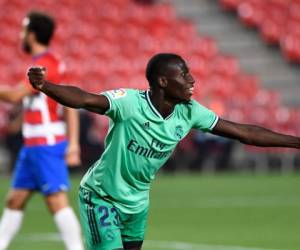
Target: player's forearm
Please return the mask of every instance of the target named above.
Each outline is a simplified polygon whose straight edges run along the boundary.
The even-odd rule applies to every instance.
[[[244,137],[241,138],[240,141],[246,144],[250,145],[268,147],[283,147],[296,148],[300,148],[300,138],[298,137],[277,133],[273,131],[257,126],[249,125],[245,125],[246,132]]]
[[[65,106],[78,109],[84,107],[84,101],[83,101],[86,94],[87,93],[83,91],[79,88],[74,86],[60,85],[50,83],[52,82],[45,81],[41,88],[39,90],[43,92],[58,102]]]
[[[81,164],[80,155],[79,134],[79,116],[78,111],[70,108],[65,108],[65,119],[67,124],[67,128],[68,146],[66,150],[65,159],[68,166],[73,167],[79,166]]]
[[[72,147],[79,147],[79,116],[78,111],[70,108],[66,108],[65,110],[65,114],[67,126],[67,133],[69,144]]]
[[[67,130],[69,140],[70,144],[79,144],[79,118],[78,111],[75,110],[70,108],[66,108],[66,114]]]
[[[5,102],[12,103],[16,103],[20,101],[21,99],[18,95],[14,94],[11,88],[2,87],[0,90],[0,100]]]

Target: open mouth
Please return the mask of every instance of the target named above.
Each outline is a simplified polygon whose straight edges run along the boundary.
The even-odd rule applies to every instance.
[[[194,87],[189,88],[187,89],[190,94],[193,94],[194,90]]]

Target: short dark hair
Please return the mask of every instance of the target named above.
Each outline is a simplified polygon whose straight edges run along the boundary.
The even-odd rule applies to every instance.
[[[51,39],[53,35],[55,28],[55,22],[53,18],[47,14],[41,12],[35,11],[31,11],[27,16],[29,22],[27,26],[27,30],[35,33],[37,41],[42,44],[45,45],[49,45]]]
[[[179,60],[184,62],[184,60],[179,55],[170,53],[160,53],[155,55],[149,60],[149,61],[146,68],[146,77],[149,83],[150,87],[157,83],[158,76],[164,74],[166,67],[170,63],[174,61],[175,60]]]

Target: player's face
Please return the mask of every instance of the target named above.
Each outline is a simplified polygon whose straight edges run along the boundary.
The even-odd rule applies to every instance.
[[[28,31],[27,27],[29,23],[29,19],[27,18],[28,17],[24,18],[22,25],[22,30],[20,35],[22,43],[22,48],[24,52],[30,54],[32,50],[31,46],[28,40]]]
[[[165,88],[165,92],[167,97],[174,100],[176,102],[185,102],[190,101],[193,94],[195,81],[191,74],[190,73],[188,68],[185,62],[181,60],[176,60],[168,65],[166,74],[167,82],[167,87]]]

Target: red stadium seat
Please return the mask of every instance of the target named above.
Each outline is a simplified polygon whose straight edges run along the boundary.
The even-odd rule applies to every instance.
[[[158,5],[154,5],[151,12],[150,11],[149,22],[158,24],[162,25],[166,25],[171,24],[176,20],[176,16],[175,11],[172,5],[168,4],[156,4]]]
[[[262,39],[268,44],[275,44],[279,43],[284,56],[290,61],[298,63],[299,61],[299,43],[300,31],[299,27],[300,23],[300,0],[270,0],[266,1],[258,0],[220,0],[220,5],[226,9],[236,9],[241,20],[246,26],[253,27],[257,27],[260,31]]]
[[[221,7],[225,10],[236,10],[238,6],[238,4],[242,1],[240,0],[220,0]]]
[[[5,26],[5,27],[1,25],[2,29],[1,28],[1,33],[0,40],[1,46],[6,46],[18,48],[18,44],[19,40],[17,39],[20,35],[20,33],[21,29],[16,29],[15,27],[17,26]]]
[[[202,84],[203,92],[205,91],[206,92],[201,94],[205,95],[207,99],[208,98],[213,100],[216,99],[221,100],[225,102],[231,97],[234,89],[234,85],[232,80],[227,78],[220,75],[214,75],[214,74],[207,77],[202,80]]]
[[[201,79],[206,77],[212,74],[212,68],[210,63],[203,57],[195,54],[188,60],[188,64],[194,74],[201,78]]]
[[[211,62],[212,64],[213,71],[215,74],[219,74],[226,77],[231,78],[232,78],[238,74],[240,70],[240,66],[238,60],[234,57],[226,55],[219,55]]]
[[[128,87],[136,89],[148,89],[149,87],[149,85],[145,77],[144,73],[139,73],[141,74],[137,74],[133,75],[130,77],[128,79],[129,86]]]
[[[142,26],[146,24],[148,22],[150,14],[151,14],[149,9],[144,6],[140,5],[141,6],[131,5],[125,9],[124,16],[125,20],[124,20],[126,23],[130,23],[138,26]]]
[[[97,41],[94,46],[88,46],[88,48],[87,48],[89,52],[88,53],[97,57],[100,59],[104,60],[108,60],[112,58],[121,51],[119,51],[120,48],[117,43],[112,43],[102,38],[99,38],[95,40]]]
[[[296,0],[292,1],[291,0],[289,7],[289,17],[290,19],[300,21],[300,1],[294,1]]]
[[[261,107],[267,109],[273,109],[278,108],[281,104],[281,99],[279,93],[276,91],[263,89],[259,89],[256,94],[253,101],[254,101],[254,103],[257,107]]]
[[[99,19],[103,22],[109,23],[112,25],[121,25],[123,21],[123,19],[122,10],[112,3],[108,2],[104,4],[103,5],[99,10],[97,14],[98,14]]]
[[[160,41],[149,35],[144,35],[146,36],[141,37],[139,41],[139,45],[138,47],[139,51],[143,54],[146,54],[150,56],[160,51],[161,51],[161,41]]]
[[[130,0],[110,0],[111,3],[117,6],[121,9],[128,6],[128,5],[132,4],[132,1]],[[99,4],[98,0],[94,0],[94,2]],[[102,2],[107,2],[106,0],[102,0]]]
[[[268,3],[269,6],[272,7],[283,9],[287,9],[289,6],[294,0],[269,0]]]
[[[293,114],[293,110],[285,107],[280,107],[275,110],[275,118],[276,130],[283,133],[292,134],[295,130],[297,125],[296,125]]]
[[[284,4],[281,0],[271,0],[274,2],[272,6],[271,4],[266,10],[266,18],[263,19],[259,28],[260,28],[261,35],[264,41],[269,44],[275,44],[279,42],[281,37],[284,32],[286,23],[288,16],[288,5]]]
[[[256,96],[258,92],[260,87],[260,83],[257,77],[253,75],[243,74],[245,73],[238,73],[240,74],[236,76],[235,81],[236,86],[234,87],[238,90],[236,93],[236,98],[241,98],[248,102],[252,100]]]
[[[259,26],[264,17],[265,11],[263,7],[264,2],[260,0],[249,0],[247,1],[242,1],[242,2],[238,7],[238,13],[241,20],[245,25],[251,27],[255,27]]]
[[[283,52],[283,54],[288,61],[295,62],[300,62],[300,36],[288,35],[287,35],[282,39],[281,43],[281,47]]]
[[[200,38],[195,38],[190,44],[190,49],[192,54],[201,56],[208,60],[209,60],[215,57],[218,53],[218,48],[215,40],[209,37],[198,37]]]
[[[299,27],[300,23],[300,20],[290,19],[286,21],[285,26],[285,30],[283,35],[289,35],[296,36],[300,36],[300,31]]]
[[[268,44],[276,44],[279,42],[282,35],[284,31],[285,27],[283,24],[279,24],[274,21],[270,19],[265,19],[267,20],[264,20],[261,26],[261,36],[264,41]]]
[[[180,19],[175,21],[170,29],[170,35],[171,35],[181,40],[189,43],[192,40],[196,40],[198,37],[198,32],[195,25],[190,21],[185,19],[181,19],[183,18]]]

